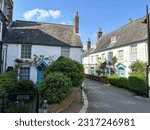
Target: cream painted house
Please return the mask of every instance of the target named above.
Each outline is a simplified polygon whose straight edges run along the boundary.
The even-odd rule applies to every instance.
[[[101,29],[98,33],[98,40],[95,48],[90,48],[89,44],[89,40],[87,44],[87,49],[83,54],[83,64],[85,69],[85,73],[88,74],[96,74],[96,71],[99,63],[98,62],[98,57],[99,57],[104,61],[111,61],[112,57],[115,56],[117,57],[118,61],[115,66],[117,71],[116,74],[117,75],[123,77],[128,77],[130,71],[129,66],[133,61],[140,60],[144,62],[147,62],[147,31],[146,24],[141,23],[145,20],[145,17],[139,19],[134,21],[130,20],[130,22],[126,25],[110,33],[103,36],[102,37],[102,33]]]

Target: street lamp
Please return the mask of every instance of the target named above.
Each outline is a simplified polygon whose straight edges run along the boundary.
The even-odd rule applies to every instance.
[[[146,7],[146,18],[142,23],[148,24],[147,25],[147,41],[148,55],[148,64],[146,69],[147,77],[147,97],[150,98],[150,28],[149,19],[149,15],[148,4]]]

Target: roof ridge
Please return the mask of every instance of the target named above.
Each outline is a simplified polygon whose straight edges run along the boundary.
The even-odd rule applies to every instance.
[[[142,16],[144,17],[141,17],[137,19],[136,19],[130,23],[126,24],[111,32],[104,35],[96,42],[97,46],[94,52],[93,53],[101,51],[109,48],[109,49],[113,47],[117,47],[138,41],[144,39],[146,35],[146,25],[142,24],[142,21],[144,21],[146,17],[147,16]],[[111,42],[111,38],[112,36],[116,36],[120,38],[121,35],[121,39],[116,41],[114,45],[110,45],[112,46],[110,48],[109,46]],[[139,32],[140,30],[140,33],[137,32]],[[136,34],[133,33],[135,33],[136,31]]]
[[[124,25],[123,25],[120,27],[114,30],[113,31],[106,34],[102,36],[102,38],[114,33],[115,32],[116,32],[121,29],[127,26],[129,26],[129,24],[132,24],[139,21],[140,20],[144,19],[146,16],[144,16],[142,17],[137,19],[132,21],[133,22],[128,23]],[[100,38],[96,43],[100,42],[98,41],[102,39]],[[149,14],[150,14],[150,13],[149,12]]]
[[[24,23],[22,22],[26,23],[25,22],[31,23],[35,23],[39,24],[37,23],[42,24],[49,24],[54,25],[67,26],[72,26],[73,27],[75,25],[69,25],[57,23],[53,23],[43,22],[29,21],[21,20],[17,20],[13,22],[20,22]]]

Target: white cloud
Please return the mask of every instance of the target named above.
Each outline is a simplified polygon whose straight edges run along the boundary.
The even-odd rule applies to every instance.
[[[56,19],[61,16],[61,11],[57,10],[53,11],[54,10],[49,10],[49,13],[52,18]]]
[[[61,16],[61,11],[57,10],[56,11],[52,10],[48,10],[50,11],[41,9],[35,8],[37,9],[29,10],[31,11],[26,11],[23,15],[23,16],[25,19],[26,20],[34,20],[32,19],[37,20],[43,20],[47,18],[52,17],[54,19],[55,19]]]

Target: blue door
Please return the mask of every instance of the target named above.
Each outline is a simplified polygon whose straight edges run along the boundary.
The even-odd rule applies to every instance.
[[[126,68],[123,64],[119,63],[117,66],[117,76],[124,77],[126,76]]]
[[[40,84],[44,79],[44,72],[47,66],[48,65],[46,65],[43,63],[41,63],[37,68],[37,85],[41,85]]]
[[[118,68],[118,76],[123,77],[125,77],[125,72],[124,68]]]

